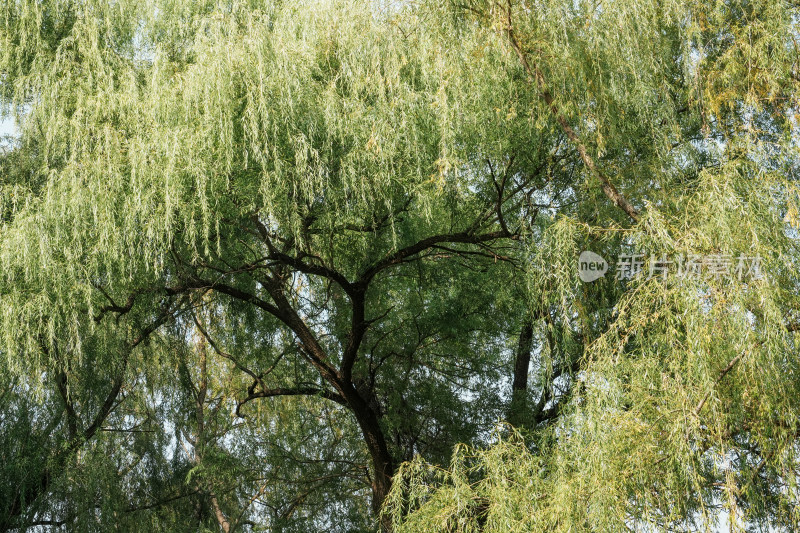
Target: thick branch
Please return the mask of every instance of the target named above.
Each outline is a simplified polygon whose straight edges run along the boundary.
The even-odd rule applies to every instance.
[[[512,395],[508,418],[511,424],[517,426],[523,425],[524,420],[527,413],[527,404],[526,400],[529,368],[533,343],[533,324],[532,320],[527,320],[524,324],[520,332],[515,362],[512,386]]]
[[[359,285],[351,296],[352,300],[352,309],[351,326],[346,345],[343,354],[339,372],[342,379],[348,383],[352,381],[352,370],[362,341],[367,329],[368,325],[365,319],[365,286]]]
[[[320,388],[312,387],[285,387],[279,388],[263,389],[252,393],[237,403],[236,414],[239,418],[244,416],[239,412],[242,407],[251,401],[260,398],[266,398],[284,396],[318,396],[335,402],[345,407],[349,407],[347,401],[340,395]]]
[[[469,232],[464,232],[449,234],[436,235],[421,240],[414,244],[396,251],[386,256],[365,270],[362,274],[358,282],[365,285],[371,281],[378,273],[387,268],[402,263],[406,259],[419,253],[435,245],[445,243],[456,243],[477,244],[504,238],[515,238],[515,235],[503,230],[476,235]]]
[[[221,282],[213,282],[204,280],[197,278],[193,278],[181,286],[167,289],[167,293],[178,293],[193,289],[211,289],[239,300],[250,303],[263,310],[284,321],[285,317],[281,311],[275,306],[264,300],[252,294]]]

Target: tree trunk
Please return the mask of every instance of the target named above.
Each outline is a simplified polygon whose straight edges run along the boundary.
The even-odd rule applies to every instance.
[[[524,323],[520,335],[515,360],[512,387],[512,396],[508,414],[508,422],[513,425],[519,427],[524,427],[527,417],[528,410],[527,405],[527,393],[528,375],[532,350],[533,332],[533,323],[530,319]]]
[[[380,515],[383,504],[391,488],[392,478],[394,474],[394,461],[388,449],[387,443],[381,427],[379,415],[370,406],[370,402],[361,395],[352,384],[341,387],[343,395],[348,402],[359,426],[371,458],[373,469],[372,492],[372,510],[376,517],[380,518],[382,531],[387,532],[391,529],[389,521],[383,519]]]

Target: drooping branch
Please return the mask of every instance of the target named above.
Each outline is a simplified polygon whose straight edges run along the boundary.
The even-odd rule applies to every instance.
[[[124,382],[124,376],[126,371],[129,358],[132,351],[150,337],[150,335],[172,318],[176,309],[183,303],[181,299],[174,306],[166,305],[157,318],[145,327],[133,340],[125,350],[121,367],[116,376],[113,382],[112,387],[90,425],[84,430],[82,441],[76,441],[70,446],[69,451],[73,452],[83,445],[83,443],[91,439],[106,419],[112,410]]]
[[[515,32],[512,17],[512,5],[511,0],[507,0],[506,17],[506,26],[505,30],[510,44],[527,74],[529,83],[536,86],[540,96],[551,112],[564,133],[576,148],[584,164],[591,174],[596,177],[604,194],[618,207],[624,211],[634,222],[638,222],[640,218],[640,213],[616,188],[602,170],[598,168],[587,148],[560,110],[548,88],[543,75],[541,71],[535,63],[531,63],[521,45]]]
[[[75,433],[61,452],[39,475],[36,483],[26,489],[18,490],[11,503],[6,517],[0,524],[0,532],[19,528],[15,521],[26,512],[26,505],[34,502],[49,491],[53,480],[59,470],[84,444],[92,439],[113,410],[121,390],[129,358],[132,350],[145,341],[153,333],[172,318],[176,309],[182,304],[180,299],[175,305],[165,305],[160,313],[152,322],[142,329],[136,337],[123,350],[121,364],[109,390],[91,422],[84,430]],[[70,416],[71,420],[70,424],[78,425],[77,414],[73,411]],[[58,387],[63,387],[66,393],[66,382]]]
[[[263,390],[264,386],[261,374],[257,374],[246,366],[239,362],[238,358],[226,352],[222,351],[215,341],[211,337],[195,314],[193,312],[192,317],[196,327],[201,334],[217,354],[233,362],[234,366],[250,376],[254,381],[254,385],[259,385]]]
[[[715,380],[714,385],[715,388],[746,354],[746,351],[742,351],[730,361],[724,368],[720,370],[719,374]],[[695,416],[698,416],[711,396],[713,388],[706,393],[695,408],[693,412]]]

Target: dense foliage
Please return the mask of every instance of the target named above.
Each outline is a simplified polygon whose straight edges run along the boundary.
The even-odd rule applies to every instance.
[[[723,515],[732,529],[799,526],[800,372],[795,335],[800,329],[798,142],[800,71],[798,5],[781,0],[440,1],[357,3],[353,1],[3,0],[0,4],[0,103],[21,134],[0,155],[0,530],[135,531],[534,531],[707,530]],[[590,249],[611,261],[607,276],[588,284],[578,279],[578,255]],[[643,275],[618,280],[616,258],[641,252]],[[677,270],[702,256],[701,276]],[[649,275],[670,262],[667,276]]]

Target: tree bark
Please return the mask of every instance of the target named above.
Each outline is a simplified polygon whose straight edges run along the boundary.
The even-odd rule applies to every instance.
[[[516,352],[512,386],[512,395],[508,415],[508,422],[517,427],[524,427],[527,416],[527,393],[528,377],[533,341],[533,322],[529,319],[524,323],[519,336],[518,346]]]
[[[340,391],[347,401],[361,431],[371,459],[373,468],[372,493],[372,510],[376,517],[380,518],[382,531],[387,532],[391,531],[391,524],[380,516],[382,506],[391,488],[395,465],[388,448],[384,433],[380,425],[380,417],[370,406],[370,402],[360,394],[352,383],[342,385]]]

